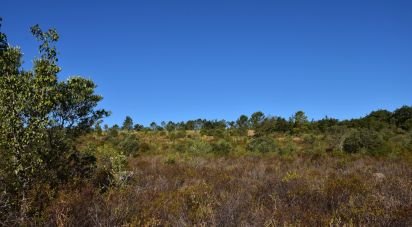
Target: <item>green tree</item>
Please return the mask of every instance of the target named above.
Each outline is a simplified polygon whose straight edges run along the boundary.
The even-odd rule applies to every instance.
[[[150,125],[150,129],[151,127],[152,131],[157,131],[159,127],[156,122],[151,122]]]
[[[338,119],[330,118],[326,116],[326,117],[316,122],[315,121],[315,126],[320,132],[324,133],[329,129],[334,126],[336,126],[339,122],[339,120]]]
[[[263,122],[265,118],[265,116],[263,112],[259,111],[254,113],[253,113],[250,118],[250,123],[252,128],[256,130]]]
[[[144,129],[144,126],[140,124],[135,124],[133,128],[134,128],[135,131],[140,131]]]
[[[405,130],[411,130],[412,128],[412,106],[402,106],[402,107],[394,111],[392,118],[397,127],[401,128]]]
[[[246,135],[249,127],[249,120],[247,116],[245,115],[241,115],[236,121],[236,126],[238,134],[242,135]]]
[[[175,131],[176,129],[176,124],[174,122],[170,121],[165,125],[165,128],[169,133]]]
[[[378,111],[373,111],[368,115],[365,117],[361,119],[361,124],[363,127],[378,131],[386,128],[390,128],[391,126],[391,122],[392,112],[385,110],[376,110]]]
[[[22,59],[21,49],[7,45],[7,36],[0,31],[0,154],[3,162],[0,166],[1,179],[0,190],[8,194],[12,209],[18,209],[22,220],[29,211],[27,192],[33,189],[33,185],[38,184],[52,188],[76,176],[83,176],[88,171],[79,165],[84,165],[89,161],[93,162],[93,158],[83,156],[76,150],[73,142],[79,136],[91,130],[93,125],[100,119],[109,114],[106,110],[94,110],[102,97],[94,93],[95,85],[92,81],[79,77],[72,77],[65,81],[59,82],[56,75],[60,72],[55,44],[60,39],[55,29],[50,29],[45,32],[37,24],[30,29],[32,33],[40,43],[39,47],[40,57],[34,60],[33,70],[27,71],[21,69]]]
[[[295,133],[301,133],[308,130],[309,123],[308,119],[306,115],[303,111],[297,111],[293,116],[291,119],[291,121],[293,124],[293,129]]]
[[[124,121],[122,126],[122,130],[124,130],[131,131],[133,128],[133,121],[131,117],[130,116],[126,116],[126,117]]]
[[[94,129],[97,134],[98,135],[102,135],[103,130],[101,126],[102,120],[100,120],[96,122],[94,128]]]

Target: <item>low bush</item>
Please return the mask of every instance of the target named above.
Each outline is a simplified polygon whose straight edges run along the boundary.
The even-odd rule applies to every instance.
[[[212,147],[208,142],[197,139],[195,140],[191,140],[188,145],[188,150],[186,151],[193,153],[207,153],[211,152],[213,148]]]
[[[384,144],[384,142],[380,135],[377,132],[369,130],[364,129],[362,130],[355,130],[348,135],[343,142],[343,151],[347,152],[348,153],[356,153],[364,151],[369,153],[374,154],[381,152]]]
[[[214,153],[219,154],[227,154],[231,151],[232,147],[230,143],[228,141],[221,139],[216,142],[212,143],[212,149]]]
[[[277,148],[276,143],[274,139],[270,137],[256,137],[258,138],[254,138],[248,143],[247,148],[247,150],[254,152],[258,152],[262,153],[273,152],[277,151]]]
[[[139,143],[138,138],[134,135],[132,134],[128,134],[119,144],[119,148],[123,151],[125,155],[130,156],[130,155],[135,156],[137,153],[139,149]]]
[[[145,153],[143,152],[147,152],[151,150],[151,148],[150,144],[146,143],[147,142],[142,142],[139,146],[139,151]]]

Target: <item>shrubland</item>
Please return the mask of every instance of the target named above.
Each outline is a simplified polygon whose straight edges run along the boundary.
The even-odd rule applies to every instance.
[[[250,116],[242,115],[235,121],[198,119],[184,122],[153,122],[147,127],[135,123],[128,115],[121,126],[115,125],[101,127],[101,119],[110,113],[95,108],[102,97],[94,93],[94,83],[79,76],[60,82],[57,77],[60,71],[54,43],[59,39],[56,30],[42,31],[39,26],[33,26],[32,33],[39,41],[40,57],[34,61],[34,68],[28,71],[22,70],[22,50],[10,45],[5,34],[0,34],[0,226],[184,226],[189,225],[212,226],[283,226],[287,225],[320,226],[368,225],[377,226],[412,226],[412,106],[403,106],[393,111],[378,110],[358,119],[342,120],[327,117],[310,121],[303,111],[298,111],[288,119],[276,116],[267,116],[259,110]]]

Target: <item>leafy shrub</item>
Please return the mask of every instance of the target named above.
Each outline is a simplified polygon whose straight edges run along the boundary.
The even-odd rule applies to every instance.
[[[223,129],[202,129],[200,132],[201,135],[212,136],[216,137],[217,138],[223,138],[225,134],[225,130]]]
[[[231,151],[232,147],[230,143],[228,141],[221,139],[214,143],[212,143],[212,149],[214,153],[221,154],[227,154]]]
[[[136,155],[139,149],[139,142],[135,135],[130,134],[125,137],[123,141],[119,143],[119,146],[120,148],[126,156],[133,155],[133,156]]]
[[[191,140],[188,147],[188,152],[197,153],[208,153],[212,151],[212,146],[207,142],[200,140]]]
[[[247,148],[249,151],[256,152],[266,153],[267,152],[273,152],[277,150],[277,147],[274,139],[270,137],[258,137],[253,139],[248,143]]]
[[[313,134],[305,134],[301,137],[303,138],[303,142],[308,145],[313,145],[317,140],[318,142],[318,138]]]
[[[119,132],[117,128],[111,128],[109,129],[108,130],[108,138],[110,139],[112,138],[116,138],[119,134]]]
[[[357,153],[363,151],[365,151],[371,153],[376,153],[380,151],[382,151],[383,145],[383,140],[379,134],[377,132],[369,130],[364,129],[362,130],[356,130],[351,133],[343,142],[343,151],[347,152],[348,153]]]
[[[167,164],[171,164],[169,165],[176,164],[176,156],[174,155],[169,155],[166,159],[164,163]]]
[[[139,151],[142,152],[147,152],[151,150],[151,148],[150,144],[146,143],[147,142],[142,142],[139,146]]]
[[[187,150],[188,146],[187,142],[183,141],[178,141],[172,145],[173,150],[177,152],[185,152]]]
[[[126,157],[123,153],[123,152],[117,149],[113,146],[109,144],[105,144],[102,146],[98,147],[97,151],[96,152],[96,156],[98,161],[97,163],[99,168],[105,169],[110,171],[110,172],[114,173],[122,171],[126,164]]]
[[[389,138],[388,143],[389,150],[394,153],[401,152],[405,152],[412,151],[412,136],[407,134],[400,134]]]
[[[186,131],[184,130],[180,130],[175,132],[170,132],[169,135],[168,135],[171,140],[177,140],[175,139],[185,138],[186,136]]]

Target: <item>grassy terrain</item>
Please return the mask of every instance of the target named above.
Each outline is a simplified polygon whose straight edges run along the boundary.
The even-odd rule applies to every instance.
[[[97,173],[89,182],[60,190],[59,194],[43,215],[51,225],[63,225],[80,226],[89,225],[118,226],[122,225],[141,226],[183,226],[188,225],[217,226],[277,226],[281,225],[322,226],[362,225],[405,226],[412,226],[412,176],[411,159],[408,153],[373,156],[365,154],[346,154],[334,151],[330,152],[320,151],[319,144],[313,143],[303,136],[275,135],[276,152],[254,152],[247,148],[253,137],[231,137],[217,138],[199,135],[195,132],[188,132],[172,140],[167,133],[141,132],[124,132],[116,136],[91,134],[81,139],[79,148],[85,152],[93,152],[97,159]],[[131,138],[136,139],[135,147],[130,148],[123,143]],[[217,148],[229,151],[221,153],[214,151],[216,144],[227,144]],[[125,155],[126,149],[131,149],[130,154]]]

